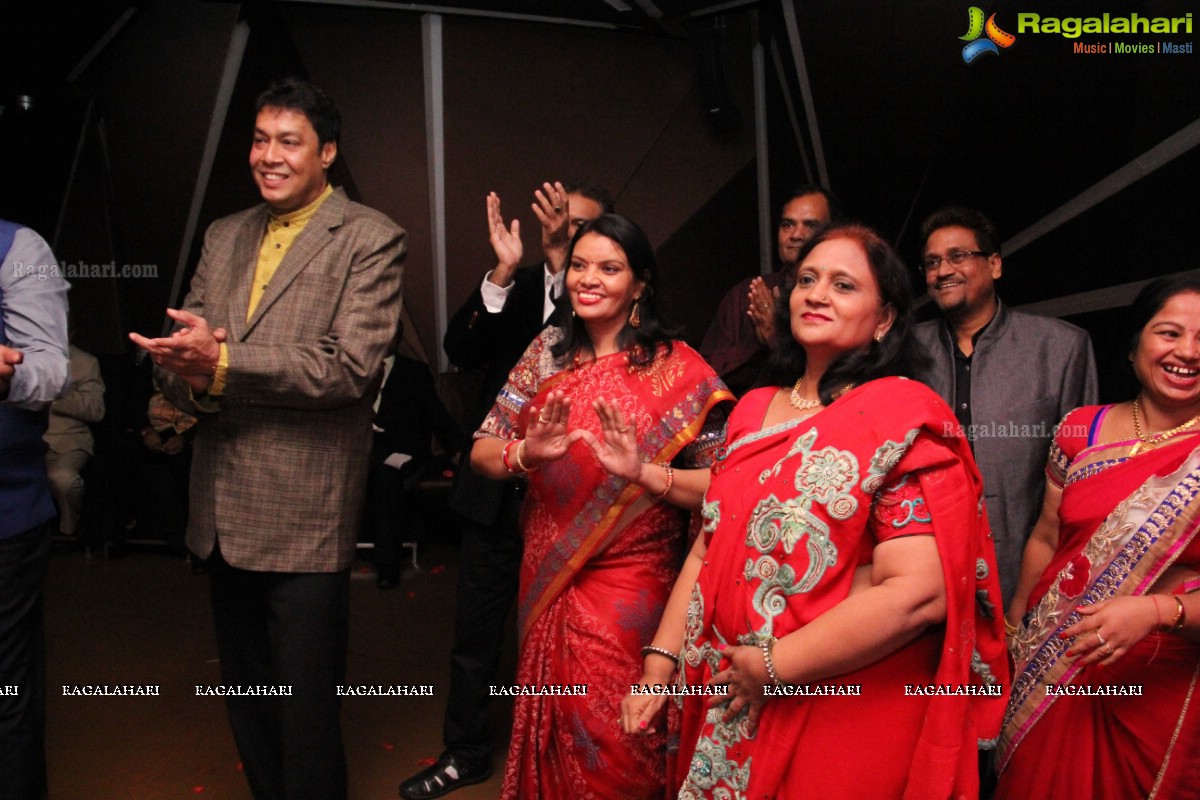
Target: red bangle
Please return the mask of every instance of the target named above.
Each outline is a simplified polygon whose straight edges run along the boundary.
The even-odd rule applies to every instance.
[[[502,450],[502,463],[507,471],[512,474],[516,474],[516,471],[509,460],[509,450],[518,440],[511,440],[506,444]]]

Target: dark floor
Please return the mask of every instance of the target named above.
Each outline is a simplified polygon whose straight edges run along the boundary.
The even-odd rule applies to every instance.
[[[249,800],[221,698],[195,697],[195,685],[219,683],[206,577],[193,575],[187,563],[158,550],[134,548],[120,559],[75,552],[52,557],[46,591],[48,654],[48,756],[51,800],[170,800],[177,797]],[[408,567],[398,589],[378,591],[370,564],[357,561],[352,572],[350,648],[347,683],[372,685],[433,684],[434,697],[346,697],[343,716],[351,800],[396,799],[396,785],[439,754],[453,620],[457,551],[451,542],[433,542],[421,548],[419,570]],[[498,796],[511,705],[497,702],[491,713],[499,747],[491,781],[449,795],[455,800],[476,800]],[[159,697],[64,697],[64,684],[159,684]],[[515,648],[511,634],[500,681],[512,681]]]

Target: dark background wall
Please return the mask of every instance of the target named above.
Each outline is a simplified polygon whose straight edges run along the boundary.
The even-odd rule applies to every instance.
[[[1119,170],[1136,168],[1155,146],[1184,134],[1172,157],[1006,258],[1001,293],[1013,305],[1062,300],[1045,310],[1089,327],[1114,392],[1123,362],[1125,284],[1200,265],[1194,223],[1200,216],[1200,55],[1073,55],[1071,39],[1019,32],[1013,47],[968,65],[961,58],[967,6],[954,0],[801,4],[778,0],[723,3],[724,12],[695,15],[719,4],[659,0],[662,19],[617,12],[601,0],[512,0],[503,10],[561,18],[558,23],[443,14],[447,291],[439,298],[434,271],[421,13],[408,4],[368,8],[266,0],[241,4],[198,0],[97,0],[81,8],[59,1],[10,0],[5,6],[22,46],[6,54],[0,78],[0,213],[54,236],[63,262],[153,265],[157,278],[75,279],[72,300],[81,345],[101,354],[127,352],[125,332],[160,330],[179,264],[194,265],[206,224],[258,200],[245,166],[254,97],[273,77],[307,75],[339,101],[346,127],[333,182],[394,218],[411,233],[405,284],[412,347],[436,363],[439,346],[435,308],[442,301],[452,312],[492,263],[484,225],[484,196],[499,192],[507,215],[520,217],[529,261],[540,256],[531,193],[543,180],[581,176],[611,187],[620,210],[642,224],[659,250],[665,298],[693,341],[700,337],[726,287],[759,269],[757,181],[764,170],[773,193],[809,178],[821,158],[852,215],[877,227],[912,261],[920,247],[916,231],[922,217],[946,202],[970,203],[991,212],[1006,238],[1043,219]],[[1194,10],[1186,0],[1117,0],[1101,9],[1081,0],[1047,0],[1039,14],[1179,16]],[[249,34],[207,183],[200,181],[206,137],[231,44],[243,27]],[[756,159],[751,47],[765,45],[766,79],[762,98],[769,162]],[[1012,33],[1027,4],[998,0],[984,9]],[[798,80],[789,33],[794,19],[810,83]],[[1196,32],[1184,35],[1107,37],[1132,41],[1172,40],[1195,48]],[[188,238],[188,213],[199,184],[202,198],[194,237]],[[33,93],[36,107],[24,112],[14,101],[19,93]],[[494,10],[495,4],[448,0],[449,5]],[[816,123],[804,113],[807,88]],[[610,21],[608,29],[574,23]]]
[[[258,201],[246,164],[256,95],[273,79],[289,75],[307,76],[334,97],[343,115],[343,136],[332,182],[396,220],[410,232],[403,293],[417,348],[435,362],[441,342],[436,328],[421,14],[304,5],[208,3],[191,0],[164,0],[144,5],[69,92],[78,108],[48,158],[60,169],[70,165],[79,136],[83,142],[56,252],[63,261],[156,265],[158,278],[75,281],[73,294],[82,345],[98,353],[122,352],[127,330],[159,331],[170,296],[225,61],[239,24],[250,29],[185,268],[193,269],[208,222]],[[543,180],[586,178],[611,188],[619,209],[643,225],[656,245],[668,240],[754,157],[751,120],[733,135],[712,125],[687,41],[641,33],[447,16],[444,20],[447,303],[451,313],[495,262],[487,240],[484,199],[490,190],[502,195],[505,215],[520,217],[528,261],[540,258],[539,226],[529,207]],[[722,247],[720,229],[709,229],[705,241],[685,249],[663,274],[669,302],[700,334],[721,288],[734,280],[730,263],[747,275],[756,269],[757,253],[716,256]],[[51,238],[57,210],[53,198],[35,218],[17,202],[14,211]],[[734,61],[728,77],[733,91],[747,99],[751,93],[748,56]],[[694,281],[688,259],[704,252],[704,281]],[[743,57],[750,47],[747,15],[736,25]],[[13,180],[38,182],[38,173]],[[60,199],[66,181],[54,180]]]

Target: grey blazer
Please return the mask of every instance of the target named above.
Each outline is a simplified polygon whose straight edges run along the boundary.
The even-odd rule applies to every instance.
[[[346,568],[352,560],[363,498],[371,436],[372,403],[379,386],[382,362],[397,330],[406,233],[380,213],[351,201],[339,189],[322,204],[280,263],[252,317],[246,319],[251,283],[269,212],[264,205],[215,221],[207,232],[202,256],[183,308],[228,331],[228,368],[225,389],[215,413],[195,404],[185,383],[169,373],[160,373],[168,399],[199,419],[194,442],[187,544],[198,555],[208,557],[217,539],[226,562],[249,571],[330,572]]]
[[[1045,482],[1044,469],[1055,426],[1073,408],[1097,402],[1097,376],[1091,342],[1087,332],[1061,320],[1011,311],[1001,302],[994,319],[977,341],[971,365],[971,399],[975,457],[984,481],[984,496],[1001,576],[1002,597],[1006,605],[1016,588],[1025,544],[1040,511]],[[932,361],[929,371],[917,376],[953,407],[955,392],[954,341],[945,319],[919,323],[913,331]]]

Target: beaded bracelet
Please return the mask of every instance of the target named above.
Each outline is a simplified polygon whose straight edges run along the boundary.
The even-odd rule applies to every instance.
[[[511,440],[506,443],[501,453],[503,466],[511,474],[516,474],[516,471],[510,462],[509,457],[509,450],[518,440]]]
[[[525,439],[521,439],[515,454],[517,464],[523,472],[528,473],[533,471],[538,467],[529,468],[524,462],[522,458],[522,453],[525,446]]]
[[[773,635],[759,643],[763,656],[764,663],[769,677],[774,687],[779,689],[783,684],[775,670],[772,655],[772,650],[773,646],[777,640]]]
[[[651,644],[643,647],[641,651],[643,658],[650,654],[658,655],[669,659],[673,662],[677,664],[680,658],[677,655],[666,649]]]
[[[666,485],[662,492],[657,494],[658,499],[664,499],[669,493],[673,485],[673,481],[674,471],[672,465],[665,463],[660,463],[659,466],[662,467],[666,475]]]

